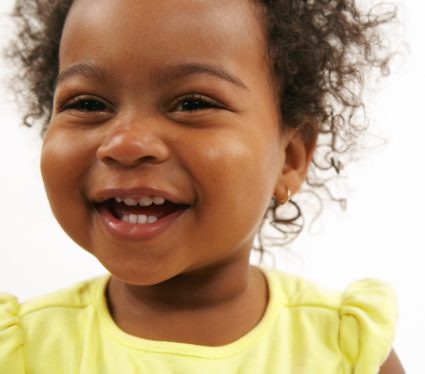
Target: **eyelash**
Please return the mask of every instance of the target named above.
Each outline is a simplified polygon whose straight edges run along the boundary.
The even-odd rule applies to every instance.
[[[215,101],[198,94],[189,94],[178,99],[171,104],[170,109],[172,111],[189,112],[193,112],[211,109],[224,109],[223,105],[222,105]],[[184,103],[192,103],[192,108],[187,107],[184,111]],[[198,106],[198,108],[194,108],[193,105]]]
[[[169,108],[170,112],[193,112],[211,109],[224,109],[224,106],[215,101],[198,94],[191,94],[182,97],[172,102]],[[64,104],[58,101],[58,106],[61,111],[77,110],[77,111],[89,113],[98,112],[104,112],[108,110],[108,105],[101,100],[96,98],[84,97],[77,97]]]
[[[87,97],[81,96],[83,97],[77,97],[73,99],[66,103],[61,103],[63,102],[58,101],[58,107],[61,112],[63,111],[76,110],[82,112],[92,113],[93,112],[104,112],[108,110],[108,105],[101,100],[96,98]],[[94,105],[98,107],[96,109]],[[98,108],[100,104],[101,108]]]

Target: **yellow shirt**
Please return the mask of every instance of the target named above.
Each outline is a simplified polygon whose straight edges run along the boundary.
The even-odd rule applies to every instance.
[[[119,374],[146,373],[223,374],[227,373],[264,374],[329,374],[338,373],[376,374],[391,350],[396,316],[395,298],[391,289],[376,280],[366,280],[355,282],[343,293],[327,291],[303,279],[274,271],[266,271],[269,288],[269,301],[265,314],[259,324],[247,334],[231,344],[218,347],[210,347],[179,343],[146,340],[126,334],[116,325],[108,312],[104,292],[109,276],[100,277],[31,301],[19,304],[13,296],[0,293],[0,374]]]

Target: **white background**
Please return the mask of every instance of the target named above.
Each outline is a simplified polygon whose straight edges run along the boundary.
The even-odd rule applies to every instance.
[[[425,260],[425,233],[425,123],[424,119],[425,101],[425,29],[424,25],[425,3],[419,0],[400,0],[401,31],[408,47],[403,48],[404,56],[396,59],[392,75],[380,84],[380,90],[369,103],[372,132],[386,139],[386,143],[365,154],[362,160],[348,169],[350,191],[347,211],[343,212],[331,204],[309,234],[305,233],[292,247],[293,255],[281,255],[278,267],[295,272],[332,288],[344,288],[349,282],[362,277],[381,278],[394,286],[398,292],[400,304],[400,315],[395,347],[408,373],[425,373]],[[37,132],[19,126],[18,111],[2,83],[0,90],[1,131],[0,136],[0,193],[2,197],[0,220],[0,290],[13,293],[23,300],[105,272],[96,260],[75,245],[60,229],[50,213],[38,170],[40,143]],[[5,16],[0,16],[1,41],[9,35],[10,26]],[[0,11],[3,15],[11,9],[12,0],[1,0]],[[0,65],[0,79],[6,76],[6,69]]]

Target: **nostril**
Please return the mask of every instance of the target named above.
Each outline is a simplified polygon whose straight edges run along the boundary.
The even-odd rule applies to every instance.
[[[107,156],[105,157],[98,157],[99,160],[105,164],[110,165],[111,165],[134,166],[143,163],[151,164],[160,162],[158,159],[152,156],[146,156],[138,158],[132,157],[122,157],[124,156],[116,157]]]

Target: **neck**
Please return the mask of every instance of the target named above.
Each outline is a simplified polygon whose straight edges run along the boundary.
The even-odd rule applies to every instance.
[[[248,260],[244,262],[234,262],[185,273],[156,285],[146,286],[140,286],[128,285],[115,278],[111,279],[107,292],[109,307],[112,317],[120,328],[129,334],[153,340],[174,341],[213,346],[227,344],[237,339],[249,331],[260,321],[267,304],[267,287],[264,277],[258,269],[250,266]]]
[[[240,261],[236,263],[223,264],[205,268],[181,274],[159,284],[147,286],[137,286],[124,283],[115,278],[111,279],[110,288],[110,296],[118,301],[123,302],[136,309],[144,309],[147,307],[164,311],[168,309],[175,310],[179,310],[199,308],[205,308],[222,304],[229,302],[240,297],[249,291],[252,281],[252,269],[248,263],[245,264]]]

